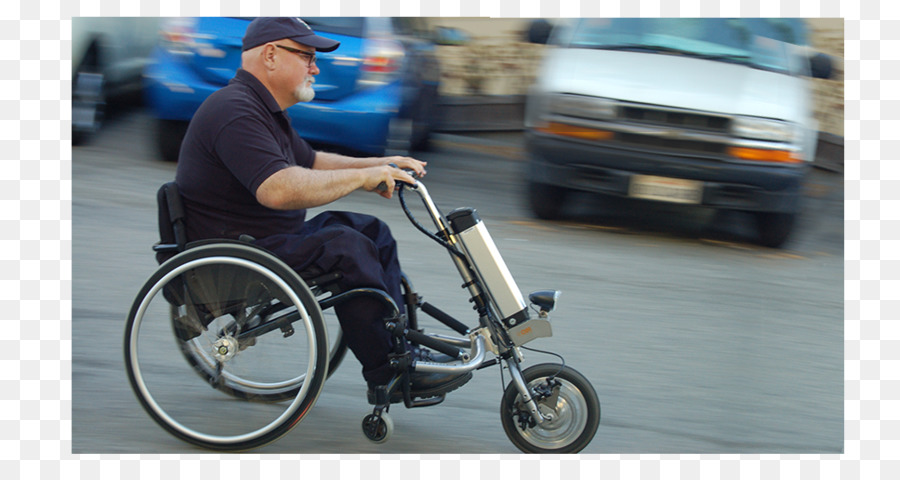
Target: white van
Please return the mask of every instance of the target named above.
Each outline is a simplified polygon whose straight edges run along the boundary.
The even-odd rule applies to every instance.
[[[548,43],[545,59],[526,105],[526,143],[529,153],[529,195],[534,213],[541,218],[558,217],[571,190],[578,190],[649,200],[755,212],[761,244],[778,248],[787,240],[799,208],[802,181],[815,157],[818,129],[813,114],[811,77],[828,78],[831,63],[827,56],[810,54],[805,24],[802,19],[720,18],[593,18],[567,21],[555,26],[548,39],[537,36],[539,22],[532,29],[532,41]]]

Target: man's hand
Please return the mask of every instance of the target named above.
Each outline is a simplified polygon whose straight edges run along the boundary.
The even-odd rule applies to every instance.
[[[416,182],[415,178],[400,168],[396,168],[388,165],[365,169],[368,175],[364,184],[363,188],[368,191],[373,191],[388,199],[392,198],[393,193],[396,187],[396,182],[401,181],[412,184]],[[420,163],[419,167],[424,174],[423,162],[419,162],[412,159],[408,159]],[[391,157],[394,158],[406,158],[404,157]],[[397,162],[398,167],[402,166]]]
[[[424,166],[428,163],[410,157],[398,156],[394,156],[390,157],[384,157],[385,163],[395,165],[401,169],[406,169],[414,171],[416,177],[422,177],[427,173]]]

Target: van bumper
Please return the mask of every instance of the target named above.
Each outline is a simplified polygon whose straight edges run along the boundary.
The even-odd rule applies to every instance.
[[[621,149],[614,147],[570,141],[543,134],[525,132],[526,147],[529,153],[528,178],[530,182],[551,184],[572,189],[628,198],[632,177],[636,175],[649,175],[698,181],[702,183],[702,199],[699,205],[723,209],[768,212],[793,213],[799,212],[803,181],[809,170],[809,165],[771,165],[763,163],[740,163],[724,160]]]

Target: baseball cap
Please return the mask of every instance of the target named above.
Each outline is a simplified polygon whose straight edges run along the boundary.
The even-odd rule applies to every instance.
[[[304,45],[310,46],[321,52],[330,52],[338,48],[340,42],[316,35],[312,29],[301,19],[294,17],[260,17],[253,20],[248,26],[244,36],[242,50],[245,51],[266,43],[286,38]]]

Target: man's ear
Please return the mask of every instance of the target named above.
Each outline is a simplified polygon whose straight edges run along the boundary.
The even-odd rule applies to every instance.
[[[267,69],[271,70],[275,68],[276,60],[276,48],[273,44],[269,43],[264,45],[262,50],[260,54],[262,57],[263,63]]]

